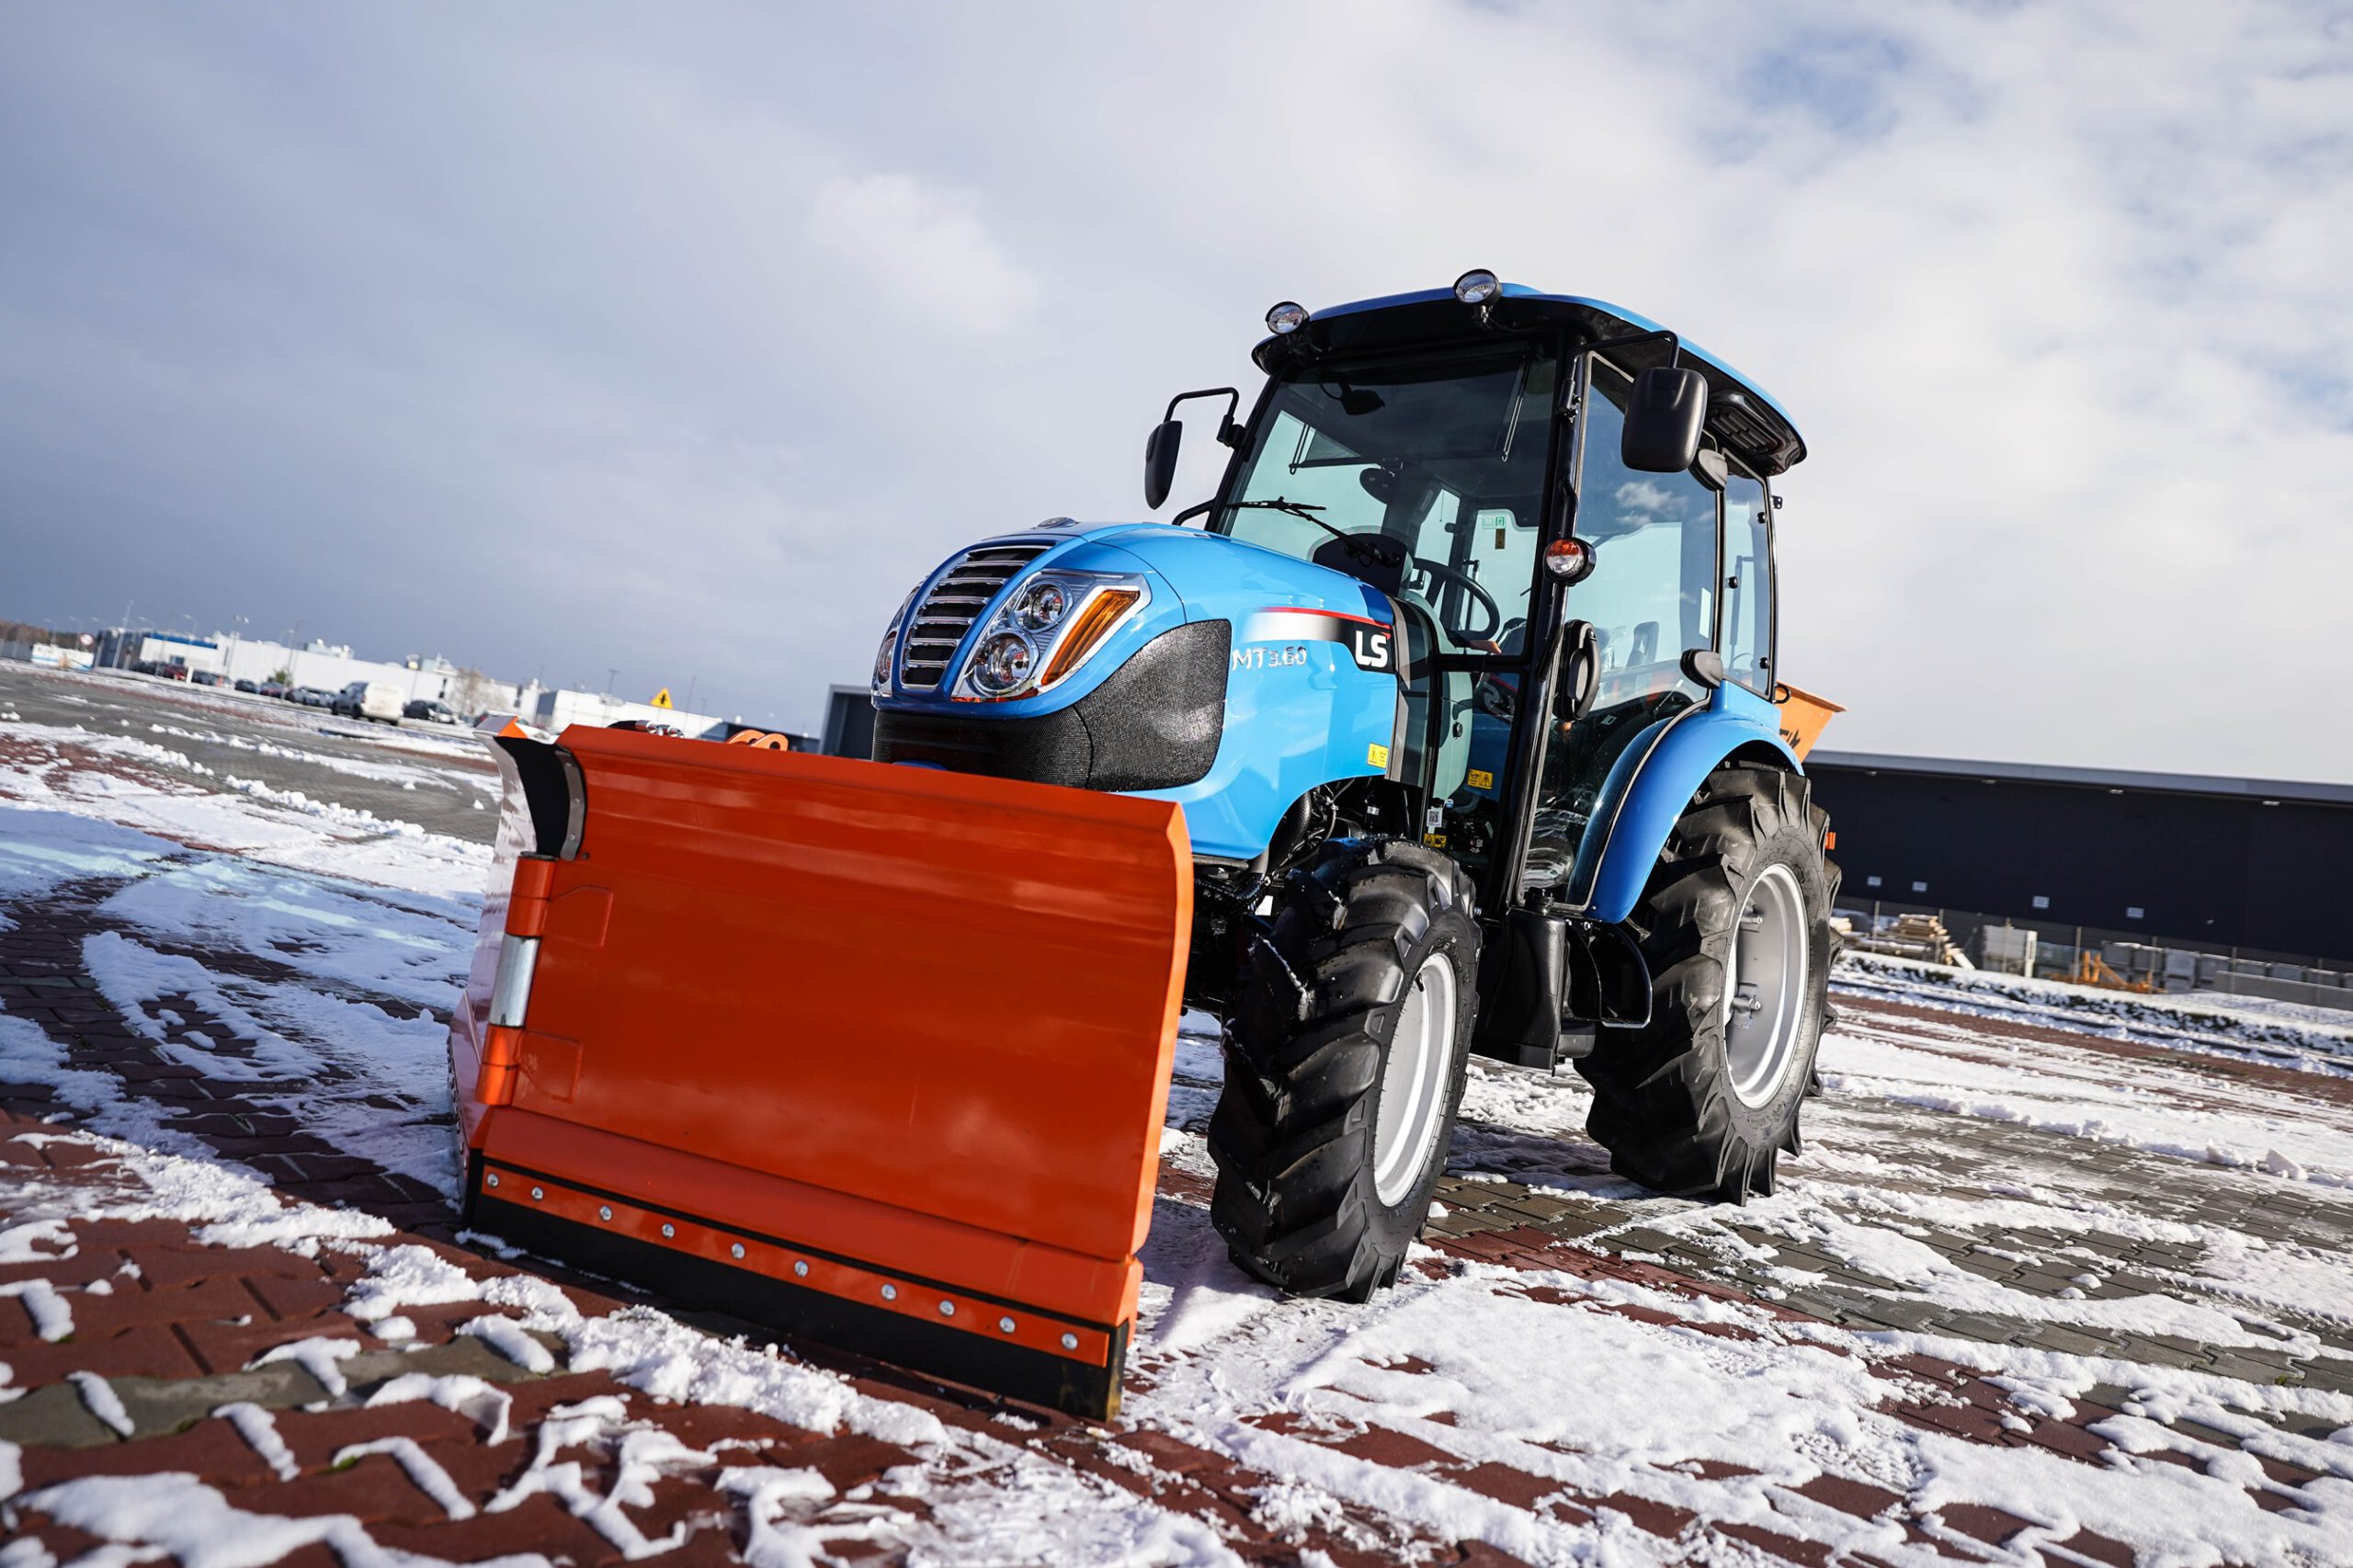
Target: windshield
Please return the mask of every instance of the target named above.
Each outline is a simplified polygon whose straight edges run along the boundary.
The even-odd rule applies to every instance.
[[[1430,611],[1451,652],[1516,655],[1520,653],[1540,538],[1546,451],[1557,368],[1552,356],[1526,345],[1403,361],[1303,367],[1285,372],[1256,428],[1235,498],[1216,509],[1210,526],[1235,538],[1348,574]]]

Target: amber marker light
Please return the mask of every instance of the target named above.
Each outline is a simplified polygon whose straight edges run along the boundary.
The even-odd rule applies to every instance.
[[[1138,588],[1106,588],[1095,596],[1080,612],[1049,662],[1039,686],[1049,687],[1078,667],[1142,596]]]

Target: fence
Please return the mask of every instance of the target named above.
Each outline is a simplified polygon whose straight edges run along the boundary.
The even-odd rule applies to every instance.
[[[1930,916],[1939,923],[1955,945],[1979,968],[2048,979],[2082,980],[2123,989],[2162,993],[2213,992],[2353,1011],[2353,971],[2318,957],[2200,944],[2177,938],[2151,943],[2144,934],[2063,925],[1889,901],[1860,901],[1842,895],[1836,912],[1851,920],[1858,948],[1886,944],[1886,950],[1909,950],[1894,932],[1904,916]]]

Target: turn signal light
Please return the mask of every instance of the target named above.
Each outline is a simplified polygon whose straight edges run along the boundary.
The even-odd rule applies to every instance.
[[[1130,588],[1108,588],[1097,594],[1083,609],[1055,652],[1039,684],[1049,687],[1078,667],[1141,598],[1141,591]]]
[[[1591,574],[1597,563],[1597,557],[1592,546],[1582,539],[1569,538],[1553,540],[1545,548],[1544,563],[1549,574],[1572,585],[1580,582]]]

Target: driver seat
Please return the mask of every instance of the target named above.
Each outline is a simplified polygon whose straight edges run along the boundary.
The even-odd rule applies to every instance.
[[[1400,595],[1405,561],[1391,566],[1377,559],[1369,559],[1350,549],[1347,540],[1333,537],[1315,549],[1309,557],[1313,563],[1353,576],[1393,598]],[[1383,542],[1383,536],[1375,532],[1350,536],[1370,544]]]

